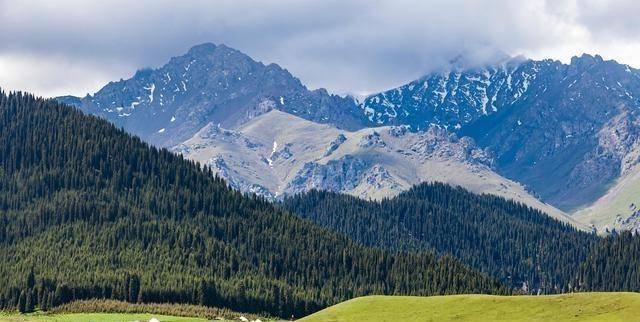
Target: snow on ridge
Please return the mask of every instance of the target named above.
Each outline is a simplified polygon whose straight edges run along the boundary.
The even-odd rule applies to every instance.
[[[150,87],[143,87],[144,89],[149,91],[149,96],[148,94],[149,102],[150,103],[152,103],[154,98],[154,93],[156,86],[155,88],[155,83],[150,84],[152,85],[147,85]]]
[[[266,159],[270,167],[274,166],[273,165],[273,161],[272,158],[274,154],[275,154],[277,150],[278,144],[276,140],[274,140],[272,150],[270,156],[267,158]]]
[[[185,68],[185,71],[189,71],[189,70],[191,66],[196,60],[192,60],[185,66],[184,70]]]

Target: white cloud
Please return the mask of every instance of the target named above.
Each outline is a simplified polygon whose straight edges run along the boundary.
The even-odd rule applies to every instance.
[[[389,1],[354,0],[350,1],[304,1],[300,0],[260,1],[221,0],[217,1],[129,1],[119,0],[94,2],[80,1],[24,1],[0,0],[0,72],[0,86],[20,88],[46,95],[74,94],[79,95],[95,91],[106,82],[131,75],[137,68],[161,65],[170,57],[184,53],[192,45],[204,42],[224,43],[241,50],[258,60],[279,63],[311,87],[325,87],[337,93],[360,93],[377,91],[400,84],[446,64],[452,58],[460,54],[482,57],[476,54],[500,50],[512,55],[522,54],[534,58],[553,58],[568,61],[570,57],[584,52],[595,53],[640,67],[640,58],[635,55],[640,47],[640,25],[636,23],[640,4],[630,0],[541,0],[519,1],[504,0],[482,1],[471,0]]]
[[[83,95],[94,92],[113,79],[114,75],[125,75],[132,74],[129,69],[117,70],[107,64],[99,65],[92,61],[84,61],[77,59],[70,60],[65,57],[44,56],[29,54],[0,54],[0,85],[4,91],[27,91],[41,96],[50,97],[72,94]],[[113,66],[121,66],[116,64]]]

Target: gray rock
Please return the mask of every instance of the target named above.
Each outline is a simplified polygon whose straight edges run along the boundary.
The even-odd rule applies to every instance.
[[[594,201],[621,175],[636,165],[640,156],[637,133],[640,109],[640,71],[614,61],[605,61],[599,56],[583,55],[572,59],[570,64],[549,60],[538,61],[518,59],[507,60],[501,64],[479,68],[450,70],[431,74],[405,85],[367,98],[361,106],[372,123],[388,125],[410,125],[412,130],[423,130],[435,125],[463,137],[468,136],[474,139],[480,147],[495,158],[494,167],[499,173],[528,186],[549,202],[568,211]],[[431,151],[429,146],[425,146],[426,151]]]
[[[324,89],[310,91],[296,78],[276,64],[265,65],[234,49],[221,45],[206,43],[192,48],[184,55],[173,58],[161,68],[140,70],[132,78],[109,83],[94,95],[81,98],[68,96],[58,98],[60,101],[77,106],[84,111],[106,118],[115,124],[153,144],[164,147],[177,145],[189,138],[209,122],[231,129],[273,109],[284,111],[320,123],[328,123],[344,129],[361,128],[368,121],[352,98],[331,95]]]

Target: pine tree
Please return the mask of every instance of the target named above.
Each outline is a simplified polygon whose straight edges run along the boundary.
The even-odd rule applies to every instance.
[[[26,281],[26,288],[30,290],[34,288],[35,284],[35,275],[33,269],[32,267],[28,274]]]
[[[24,306],[25,312],[32,312],[35,310],[36,302],[36,296],[32,289],[26,292],[25,308]]]
[[[27,311],[27,296],[25,290],[21,291],[18,301],[17,308],[20,313],[26,313]]]

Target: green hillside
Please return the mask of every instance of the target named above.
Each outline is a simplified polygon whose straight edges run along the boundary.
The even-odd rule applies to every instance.
[[[511,296],[465,295],[422,297],[371,296],[358,298],[338,304],[300,320],[300,322],[348,322],[371,321],[383,322],[402,321],[457,321],[461,322],[468,321],[481,322],[508,321],[634,321],[640,317],[640,294],[634,293],[571,293],[573,294],[538,296]]]
[[[0,93],[0,257],[0,309],[30,311],[35,308],[46,309],[74,300],[96,298],[149,303],[187,303],[287,317],[304,315],[350,298],[370,294],[423,295],[470,293],[503,293],[507,291],[497,281],[470,269],[451,257],[437,257],[432,252],[398,253],[369,248],[299,218],[264,200],[236,192],[209,170],[164,150],[153,148],[110,124],[53,101],[16,93],[8,95]]]
[[[491,195],[478,195],[461,188],[438,183],[426,183],[416,186],[394,198],[380,201],[370,201],[331,192],[312,191],[289,198],[282,204],[291,212],[320,225],[342,233],[368,246],[394,250],[406,250],[410,251],[433,250],[440,254],[451,254],[469,266],[488,274],[519,290],[526,283],[529,292],[537,293],[539,288],[545,293],[567,292],[578,268],[598,242],[597,236],[576,229],[528,206]]]

